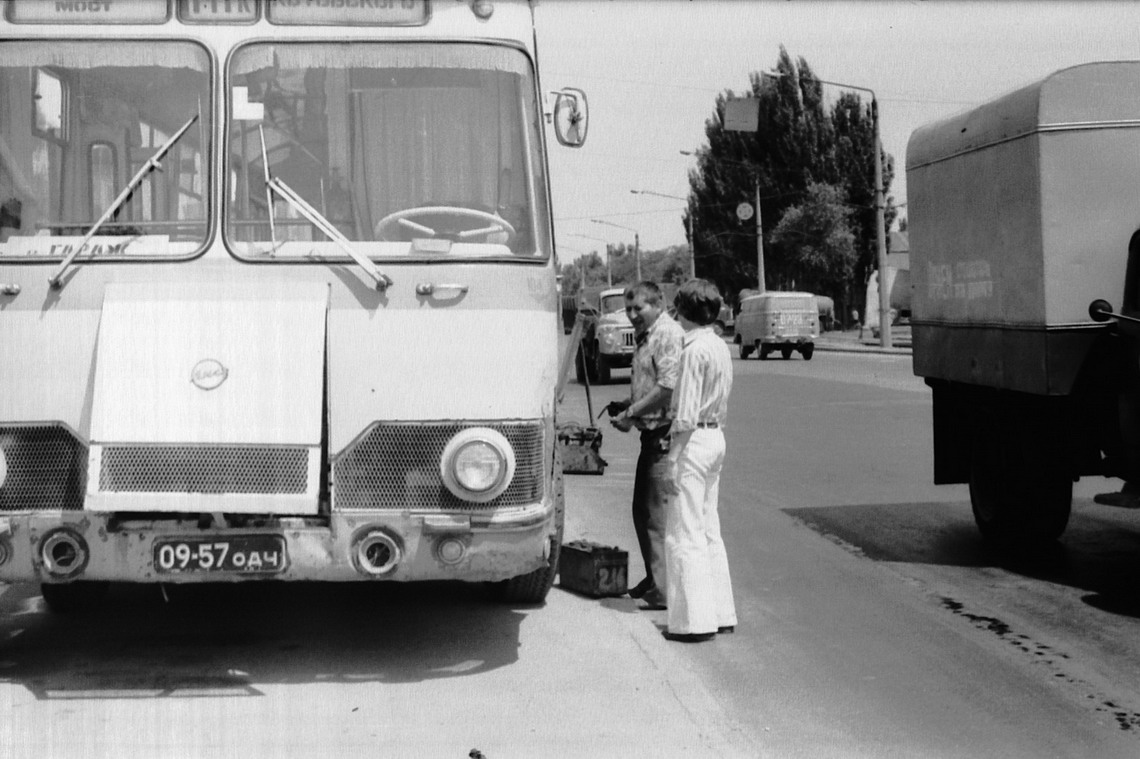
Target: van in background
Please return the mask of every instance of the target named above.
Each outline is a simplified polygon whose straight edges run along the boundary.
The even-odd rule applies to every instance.
[[[768,354],[778,350],[784,359],[789,359],[794,351],[798,351],[805,360],[810,360],[814,352],[814,341],[819,335],[819,308],[816,295],[804,292],[783,292],[771,291],[743,298],[735,324],[736,335],[734,341],[739,347],[740,359],[746,359],[755,349],[762,361]]]

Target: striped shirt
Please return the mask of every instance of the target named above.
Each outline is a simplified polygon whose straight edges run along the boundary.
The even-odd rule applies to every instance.
[[[672,407],[674,419],[672,430],[677,433],[694,430],[698,423],[715,422],[723,428],[727,419],[727,404],[733,381],[732,359],[728,348],[723,339],[714,332],[711,326],[693,328],[684,336],[677,383],[672,398]]]
[[[631,402],[635,403],[645,397],[657,386],[672,390],[676,385],[678,368],[684,331],[678,323],[663,311],[644,334],[639,335],[632,363],[631,388]],[[668,405],[632,418],[636,427],[643,430],[656,429],[669,423],[671,416],[670,409]]]

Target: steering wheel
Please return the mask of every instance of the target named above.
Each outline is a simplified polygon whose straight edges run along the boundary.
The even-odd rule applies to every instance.
[[[379,240],[409,240],[414,236],[441,237],[459,242],[469,241],[473,238],[480,238],[485,242],[494,233],[506,233],[504,244],[509,244],[516,234],[515,228],[501,216],[482,210],[457,206],[425,206],[401,210],[390,214],[378,221],[375,227],[375,237]],[[475,226],[471,222],[481,222],[485,226]]]

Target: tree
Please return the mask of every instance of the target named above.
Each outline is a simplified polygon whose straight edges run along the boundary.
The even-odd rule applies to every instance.
[[[857,258],[855,239],[848,222],[851,213],[844,200],[844,190],[833,185],[813,183],[808,186],[803,202],[787,208],[771,235],[771,243],[789,251],[787,267],[795,276],[794,283],[798,288],[818,293],[831,293],[842,292],[852,276]]]
[[[714,114],[706,121],[707,145],[697,149],[697,167],[690,172],[689,214],[695,226],[698,275],[712,280],[730,297],[741,289],[755,287],[757,275],[755,219],[741,222],[734,211],[741,202],[752,202],[759,189],[767,288],[786,289],[792,281],[804,281],[803,262],[790,233],[773,238],[773,233],[790,207],[822,209],[818,195],[811,201],[811,186],[828,185],[841,193],[836,201],[850,209],[847,219],[855,256],[850,271],[825,279],[833,290],[822,292],[844,302],[853,283],[857,293],[877,261],[874,200],[874,144],[871,111],[854,92],[842,92],[829,110],[825,105],[823,86],[802,56],[795,63],[782,45],[773,76],[750,73],[748,97],[759,99],[759,127],[755,133],[724,130],[725,102],[736,95],[729,90],[717,96]],[[884,189],[893,181],[893,159],[885,155],[883,162]],[[895,214],[888,201],[887,227]]]

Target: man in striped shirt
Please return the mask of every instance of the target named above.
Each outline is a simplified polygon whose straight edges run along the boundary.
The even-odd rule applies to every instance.
[[[733,380],[732,362],[728,347],[712,327],[723,303],[716,286],[706,280],[694,279],[681,286],[674,301],[680,324],[685,330],[677,380],[672,399],[673,418],[671,447],[668,457],[672,489],[676,496],[669,500],[666,515],[667,628],[666,639],[688,642],[710,640],[718,633],[733,633],[737,622],[727,556],[721,535],[718,510],[719,480],[725,456],[724,426],[727,419],[727,403]]]

